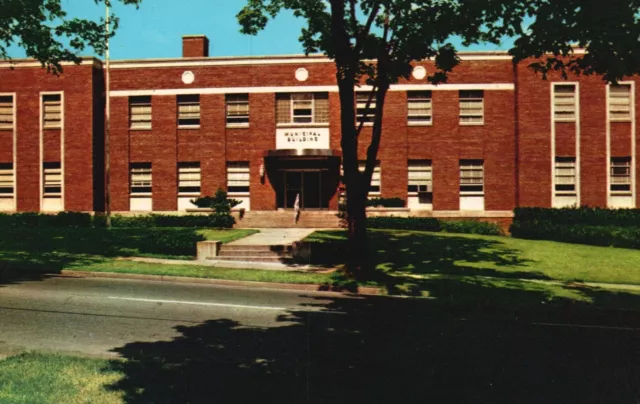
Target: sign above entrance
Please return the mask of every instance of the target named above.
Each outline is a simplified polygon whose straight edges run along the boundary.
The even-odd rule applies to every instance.
[[[276,149],[294,149],[298,150],[309,149],[329,149],[329,128],[278,128],[276,131]]]

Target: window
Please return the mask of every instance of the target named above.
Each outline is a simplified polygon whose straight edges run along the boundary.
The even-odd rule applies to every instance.
[[[368,92],[356,92],[356,119],[358,123],[364,122],[365,123],[373,123],[375,118],[376,101],[375,94]],[[371,95],[371,100],[368,106],[367,105],[368,101]]]
[[[177,95],[178,121],[178,126],[185,127],[200,127],[200,95]],[[149,127],[150,125],[150,118],[149,120]]]
[[[562,84],[553,86],[554,118],[557,121],[575,121],[576,117],[576,86],[572,84]]]
[[[130,172],[131,194],[147,194],[152,192],[152,167],[151,163],[130,163]]]
[[[250,178],[249,163],[247,162],[227,162],[227,187],[229,193],[249,193]]]
[[[408,193],[428,193],[432,192],[432,170],[431,161],[427,160],[410,160],[408,163]]]
[[[459,91],[459,103],[460,101],[459,110],[460,124],[483,124],[484,120],[484,103],[483,99],[484,95],[482,90],[478,91]]]
[[[44,128],[60,128],[61,126],[62,113],[61,100],[61,94],[52,94],[50,95],[43,95],[42,99],[43,105],[43,124]]]
[[[14,178],[13,163],[0,163],[0,197],[7,196],[12,196],[14,193]]]
[[[13,129],[14,125],[14,113],[13,96],[0,96],[0,129]]]
[[[610,191],[613,193],[631,193],[631,157],[611,157],[610,174]]]
[[[276,94],[276,120],[278,124],[304,124],[325,123],[329,123],[329,106],[328,93],[296,93],[292,94]]]
[[[152,109],[150,96],[135,96],[129,98],[130,120],[130,129],[151,129]]]
[[[61,164],[58,162],[47,162],[43,164],[43,196],[57,196],[61,194],[62,182],[62,177]]]
[[[228,94],[226,97],[226,122],[227,126],[249,126],[249,101],[248,94]]]
[[[407,92],[408,102],[408,124],[430,124],[432,121],[432,108],[431,92]]]
[[[575,157],[556,157],[555,162],[555,190],[557,194],[575,194],[576,186],[576,161]]]
[[[369,194],[381,194],[381,171],[379,162],[375,165],[374,169],[369,190]],[[362,173],[364,170],[367,163],[363,161],[359,163],[359,169]]]
[[[460,160],[460,194],[479,193],[484,193],[484,175],[483,160]]]
[[[611,85],[609,88],[609,109],[610,119],[613,121],[629,121],[631,118],[631,86],[628,84],[623,84],[619,85]]]
[[[199,194],[201,189],[201,171],[199,162],[187,162],[183,163],[178,163],[178,193],[190,193]]]

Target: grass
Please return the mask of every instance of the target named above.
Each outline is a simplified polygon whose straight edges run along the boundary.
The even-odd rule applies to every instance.
[[[125,403],[124,392],[107,388],[123,377],[123,373],[108,369],[109,361],[48,354],[32,353],[25,353],[0,361],[0,402],[16,404],[48,403],[55,404],[95,403],[106,404]]]

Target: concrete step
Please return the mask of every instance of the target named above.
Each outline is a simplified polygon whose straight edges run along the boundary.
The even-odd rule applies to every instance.
[[[263,251],[251,250],[220,250],[218,256],[219,257],[281,257],[287,253],[276,251],[271,251],[267,250]]]
[[[253,251],[257,252],[262,251],[289,251],[292,247],[289,245],[262,245],[240,244],[222,244],[220,251]]]
[[[261,262],[278,262],[289,263],[293,262],[293,258],[290,256],[273,256],[269,257],[261,256],[219,256],[215,259],[223,261],[238,261]]]

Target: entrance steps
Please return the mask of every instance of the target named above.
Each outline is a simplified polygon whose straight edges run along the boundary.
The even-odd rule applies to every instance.
[[[285,211],[279,210],[277,211],[246,211],[241,219],[236,216],[236,223],[234,227],[239,228],[340,228],[339,219],[337,216],[338,211],[301,211],[297,222],[294,224],[294,212],[290,210]]]
[[[294,262],[294,258],[292,254],[292,245],[243,245],[223,244],[215,260],[226,261],[271,262],[277,262],[289,264]]]

